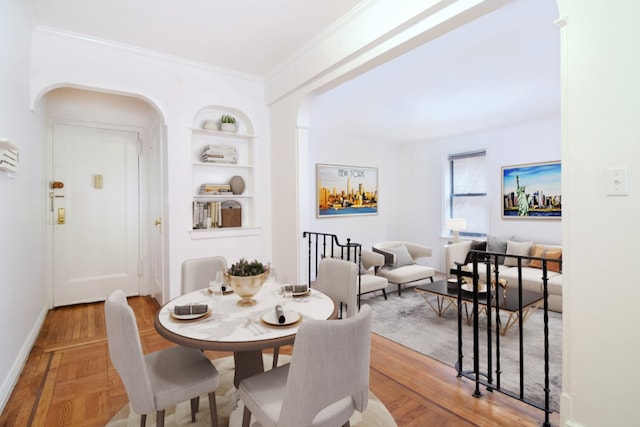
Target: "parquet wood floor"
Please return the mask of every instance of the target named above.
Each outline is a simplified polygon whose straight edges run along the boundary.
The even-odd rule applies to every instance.
[[[126,404],[128,400],[122,384],[109,359],[102,302],[57,308],[49,311],[42,329],[15,388],[0,417],[0,426],[104,426],[109,419]],[[372,344],[370,388],[385,404],[400,427],[447,426],[540,426],[544,418],[541,411],[497,393],[485,392],[482,398],[472,398],[473,384],[465,379],[457,378],[453,368],[374,334]],[[145,353],[158,350],[173,345],[155,333],[153,322],[158,306],[150,297],[133,297],[128,299],[135,312]],[[230,353],[206,352],[210,358],[226,356]],[[552,424],[558,426],[559,417],[554,413]],[[282,353],[290,353],[291,348],[283,348]]]

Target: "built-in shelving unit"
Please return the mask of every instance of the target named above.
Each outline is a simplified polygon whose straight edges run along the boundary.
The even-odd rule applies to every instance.
[[[19,159],[19,151],[17,146],[9,140],[4,138],[0,138],[0,171],[8,175],[8,176],[13,177],[17,170]]]
[[[260,227],[255,223],[254,170],[254,144],[256,137],[251,131],[251,127],[247,119],[221,107],[207,107],[199,112],[191,129],[192,209],[193,218],[192,222],[191,239],[197,239],[239,236],[257,234]],[[226,114],[233,115],[236,119],[237,130],[233,132],[202,128],[207,120],[210,126],[219,126],[221,117]],[[201,186],[207,184],[209,192],[218,187],[230,186],[235,176],[234,183],[240,182],[241,193],[234,184],[234,192],[229,192],[222,188],[219,194],[202,194]],[[203,160],[203,152],[208,149],[215,154],[211,156],[209,161]],[[232,212],[225,209],[240,209]]]

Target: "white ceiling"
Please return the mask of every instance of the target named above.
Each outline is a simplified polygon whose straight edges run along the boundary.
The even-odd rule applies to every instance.
[[[555,0],[515,0],[500,9],[352,80],[318,97],[312,117],[312,127],[345,135],[398,142],[430,139],[519,123],[535,118],[560,114],[559,30],[552,21],[558,16]],[[181,0],[31,0],[37,24],[83,35],[130,45],[262,77],[267,76],[335,21],[366,0]]]
[[[30,0],[37,24],[156,51],[253,75],[265,76],[324,29],[349,11],[363,0]]]

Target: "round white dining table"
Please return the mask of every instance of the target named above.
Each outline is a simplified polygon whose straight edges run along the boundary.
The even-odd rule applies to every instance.
[[[155,318],[155,327],[159,334],[168,340],[184,346],[206,350],[233,351],[235,366],[234,384],[236,388],[243,379],[264,371],[262,356],[262,349],[279,347],[293,343],[299,326],[307,319],[336,319],[338,309],[331,298],[312,288],[307,295],[294,297],[285,303],[280,289],[282,285],[267,282],[254,297],[256,304],[246,308],[236,304],[240,297],[232,293],[214,296],[206,289],[197,290],[175,298],[161,307]],[[207,304],[209,313],[199,318],[188,320],[177,319],[174,315],[174,306]],[[280,326],[264,320],[271,320],[277,304],[282,305],[286,313],[299,314],[300,319],[293,324]]]

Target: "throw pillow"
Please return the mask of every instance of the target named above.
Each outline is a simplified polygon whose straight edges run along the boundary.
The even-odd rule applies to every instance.
[[[515,242],[508,239],[506,254],[509,255],[529,256],[530,252],[533,242]],[[505,266],[518,266],[518,259],[513,257],[506,257],[504,263]],[[529,261],[528,259],[522,259],[521,264],[523,267],[528,265]]]
[[[506,253],[507,245],[507,241],[508,239],[495,236],[491,235],[487,235],[487,251],[495,253]],[[498,263],[503,264],[505,259],[504,257],[498,257]]]
[[[487,258],[481,254],[470,251],[476,250],[481,251],[487,251],[487,241],[475,241],[475,240],[471,242],[470,250],[467,254],[465,261],[465,265],[473,263],[476,258],[478,262],[484,262]]]
[[[415,264],[415,262],[408,251],[405,245],[401,245],[393,248],[386,248],[387,251],[392,253],[396,256],[393,265],[389,268],[398,268],[406,265],[410,265]]]
[[[562,260],[562,248],[552,248],[540,245],[534,245],[532,251],[531,256],[550,259]],[[547,261],[547,270],[561,273],[561,263],[557,262],[551,262]],[[542,269],[542,260],[531,260],[528,267]]]

